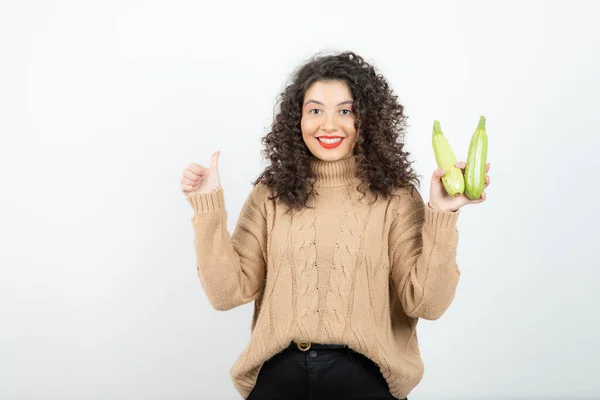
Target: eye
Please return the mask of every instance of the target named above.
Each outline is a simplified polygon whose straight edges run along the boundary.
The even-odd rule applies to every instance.
[[[311,109],[309,112],[309,113],[314,114],[316,114],[312,112],[315,111],[321,111],[318,109]]]
[[[347,112],[349,113],[343,115],[348,115],[352,113],[352,111],[348,109],[344,109],[344,110],[341,111],[344,112],[348,111]]]

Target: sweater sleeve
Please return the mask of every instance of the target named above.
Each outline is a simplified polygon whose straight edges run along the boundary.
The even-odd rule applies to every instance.
[[[402,194],[390,230],[389,245],[391,268],[391,278],[406,315],[413,317],[434,320],[442,316],[453,300],[460,276],[460,272],[456,262],[456,253],[458,242],[458,233],[456,225],[460,211],[452,212],[437,211],[426,205],[417,190],[414,187],[410,193]]]
[[[222,187],[211,193],[198,194],[187,198],[195,213],[191,221],[194,231],[194,242],[199,280],[212,306],[218,310],[228,310],[254,300],[262,289],[265,280],[267,233],[266,206],[266,186],[260,183],[254,187],[243,205],[233,233],[230,235],[227,228],[227,215],[224,202],[224,193]]]

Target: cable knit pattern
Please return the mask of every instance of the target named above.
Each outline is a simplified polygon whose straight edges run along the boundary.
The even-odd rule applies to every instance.
[[[231,369],[232,381],[242,397],[248,398],[264,362],[294,341],[308,341],[324,343],[343,343],[371,358],[380,368],[393,396],[399,399],[406,397],[421,379],[424,371],[417,340],[416,326],[419,318],[438,319],[449,307],[454,297],[460,274],[456,261],[458,234],[456,226],[459,212],[439,212],[427,207],[416,188],[397,189],[393,198],[380,198],[370,205],[372,198],[362,199],[356,188],[359,182],[355,175],[355,158],[349,158],[332,162],[315,160],[311,166],[317,173],[317,195],[310,199],[310,208],[286,214],[287,206],[269,198],[270,189],[261,183],[253,187],[242,208],[233,233],[228,232],[223,189],[187,197],[194,212],[192,220],[198,277],[211,305],[218,310],[227,310],[254,300],[250,341]]]
[[[313,209],[306,208],[293,214],[288,245],[288,264],[293,266],[294,281],[296,285],[295,290],[297,301],[295,312],[297,316],[296,321],[300,330],[299,334],[308,341],[314,341],[316,337],[316,331],[318,319],[318,288],[316,284],[318,277],[318,272],[315,245],[315,218]]]
[[[333,256],[334,264],[331,270],[324,317],[325,334],[329,340],[333,340],[344,337],[347,327],[347,315],[351,313],[352,301],[350,301],[353,287],[357,276],[357,270],[356,265],[361,255],[364,251],[364,230],[369,217],[370,209],[366,206],[358,206],[354,203],[355,199],[349,193],[344,204],[344,212],[341,218],[340,229],[336,232],[337,238]]]

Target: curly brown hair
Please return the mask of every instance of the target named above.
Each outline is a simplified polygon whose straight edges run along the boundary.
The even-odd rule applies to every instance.
[[[377,200],[378,194],[387,197],[392,196],[396,188],[419,186],[419,180],[408,159],[409,153],[405,151],[403,142],[407,117],[404,113],[404,107],[398,101],[383,75],[353,52],[346,51],[333,55],[316,54],[294,71],[292,81],[278,97],[279,112],[275,115],[271,130],[260,140],[265,147],[261,154],[271,162],[253,183],[264,182],[273,192],[272,200],[278,198],[292,209],[301,209],[305,207],[310,196],[316,193],[314,186],[317,178],[310,165],[315,158],[304,143],[301,130],[302,106],[306,91],[316,81],[342,81],[347,84],[353,97],[355,112],[357,116],[355,127],[358,134],[357,141],[353,151],[356,158],[356,175],[361,182],[357,189],[364,195],[368,189]]]

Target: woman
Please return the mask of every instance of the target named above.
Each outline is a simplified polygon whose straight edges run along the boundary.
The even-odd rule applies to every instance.
[[[260,175],[244,204],[232,236],[228,234],[223,188],[219,185],[218,152],[213,154],[209,168],[193,163],[184,170],[180,185],[194,211],[193,223],[199,280],[212,305],[221,311],[254,301],[251,340],[231,370],[233,382],[242,396],[250,400],[277,399],[404,399],[424,375],[416,335],[417,318],[438,319],[452,303],[460,273],[456,263],[458,209],[465,205],[484,202],[485,194],[477,200],[447,195],[440,180],[445,172],[436,168],[431,178],[429,202],[425,203],[416,188],[420,184],[403,145],[406,115],[383,76],[356,54],[349,52],[315,57],[297,70],[290,85],[281,93],[280,106],[270,132],[263,138],[264,154],[271,163]]]

